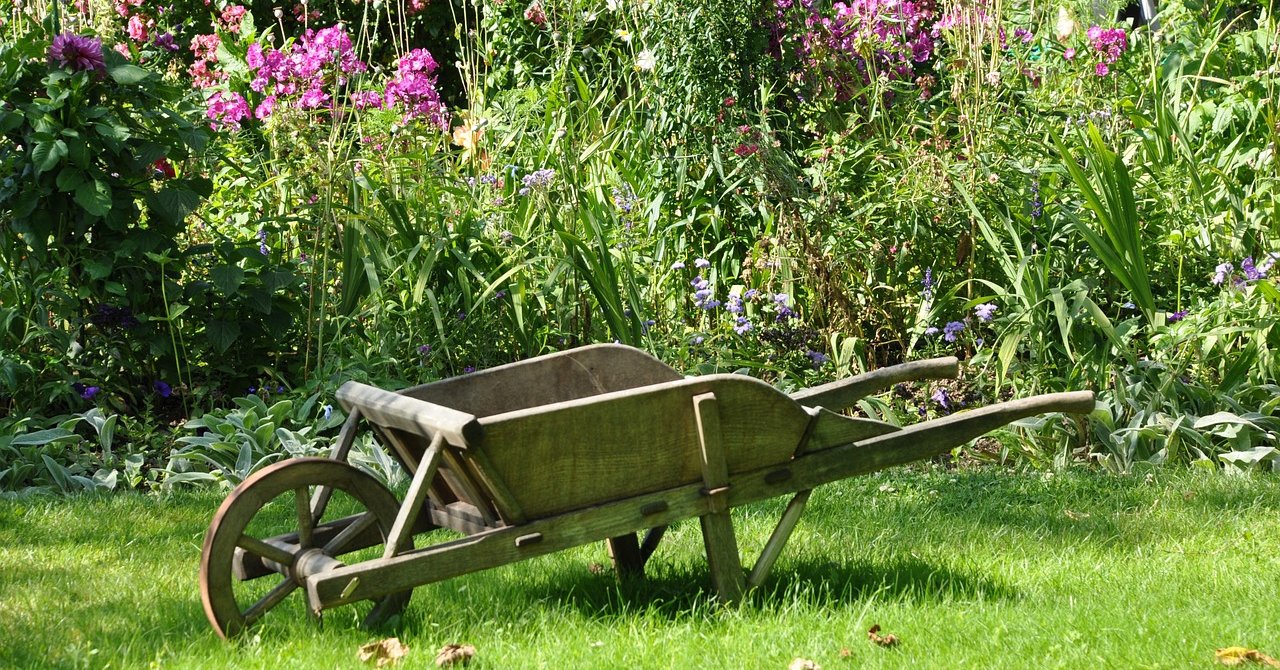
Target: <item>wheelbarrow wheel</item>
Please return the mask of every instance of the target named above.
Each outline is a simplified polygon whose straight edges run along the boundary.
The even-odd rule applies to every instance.
[[[245,479],[221,504],[204,539],[199,580],[204,612],[220,637],[233,638],[270,610],[287,601],[290,595],[304,585],[308,576],[344,565],[338,557],[377,546],[374,555],[379,555],[400,508],[395,496],[373,477],[348,464],[324,458],[295,458],[271,465]],[[377,601],[365,623],[372,626],[404,610],[412,591],[387,596]]]

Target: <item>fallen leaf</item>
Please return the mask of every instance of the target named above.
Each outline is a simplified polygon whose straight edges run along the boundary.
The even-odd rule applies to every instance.
[[[1237,646],[1217,649],[1215,653],[1216,660],[1224,665],[1234,666],[1247,662],[1261,663],[1270,667],[1280,668],[1280,661],[1256,650]]]
[[[878,624],[874,624],[868,631],[868,636],[871,642],[880,646],[887,647],[895,646],[899,640],[895,635],[891,634],[880,635],[881,628]]]
[[[849,658],[852,656],[852,652],[849,648],[845,647],[840,649],[839,654],[840,658]]]
[[[397,662],[408,653],[409,648],[400,642],[398,638],[393,637],[360,646],[359,657],[361,661],[366,662],[374,661],[376,666],[380,668]]]
[[[1082,519],[1089,518],[1090,514],[1089,513],[1075,512],[1071,510],[1065,510],[1065,515],[1069,518],[1073,520],[1078,520]]]
[[[797,657],[788,665],[788,670],[821,670],[821,666],[811,660]]]
[[[589,572],[597,575],[602,574],[606,572],[606,568],[602,564],[592,562],[588,567]]]
[[[473,645],[466,645],[446,644],[439,652],[435,660],[436,666],[441,667],[448,665],[459,664],[465,665],[477,653]]]

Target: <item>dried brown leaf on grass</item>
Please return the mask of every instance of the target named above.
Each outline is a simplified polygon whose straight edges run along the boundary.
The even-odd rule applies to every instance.
[[[881,628],[879,624],[874,624],[868,631],[868,638],[873,643],[883,647],[891,647],[897,645],[899,641],[895,635],[891,634],[880,635]]]
[[[1235,666],[1246,662],[1259,663],[1271,667],[1280,668],[1280,661],[1257,650],[1237,646],[1217,649],[1215,653],[1216,660],[1224,665]]]
[[[436,657],[435,662],[438,667],[443,667],[448,665],[459,664],[465,665],[476,654],[476,649],[471,645],[448,644],[441,648],[441,649]]]
[[[797,657],[788,665],[788,670],[821,670],[821,666],[811,660]]]
[[[362,662],[375,662],[376,667],[380,668],[397,662],[408,653],[409,649],[406,645],[402,644],[398,638],[392,637],[360,646],[359,657]]]
[[[840,648],[839,654],[840,658],[850,658],[853,652],[847,647]]]

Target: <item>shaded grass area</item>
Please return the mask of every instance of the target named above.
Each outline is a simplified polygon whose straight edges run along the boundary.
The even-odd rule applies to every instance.
[[[196,582],[201,539],[221,496],[207,492],[157,497],[134,495],[0,504],[0,667],[330,668],[367,667],[356,659],[359,645],[395,634],[412,649],[403,667],[429,667],[436,650],[447,643],[472,643],[479,652],[471,667],[784,667],[798,655],[827,667],[1212,668],[1214,648],[1241,644],[1280,656],[1280,481],[1273,477],[1229,477],[1170,471],[1148,479],[1077,472],[1049,476],[988,471],[927,470],[897,470],[819,488],[768,583],[738,607],[720,607],[713,601],[697,522],[673,526],[642,580],[620,581],[611,573],[603,546],[592,546],[419,588],[402,620],[392,629],[374,632],[358,629],[359,607],[328,611],[321,628],[309,623],[296,594],[241,640],[230,644],[217,640],[203,617]],[[786,503],[781,499],[734,510],[745,561],[753,561]],[[901,639],[888,650],[870,645],[865,632],[875,623]]]

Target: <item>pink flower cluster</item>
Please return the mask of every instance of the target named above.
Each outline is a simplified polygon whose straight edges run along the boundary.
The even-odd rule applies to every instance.
[[[787,14],[798,5],[791,0],[775,0],[779,22],[773,32],[778,43],[790,36],[798,42],[797,55],[804,71],[811,81],[833,88],[837,99],[843,101],[851,98],[876,76],[883,74],[895,79],[915,79],[914,64],[927,62],[933,56],[936,38],[931,31],[936,13],[936,0],[852,0],[832,3],[830,12],[821,12],[813,2],[800,1],[798,6],[804,17],[802,29],[787,25]],[[866,57],[868,44],[873,47],[871,59]]]
[[[368,67],[356,57],[351,39],[341,25],[315,31],[309,29],[295,42],[284,50],[264,49],[257,43],[250,46],[246,55],[246,63],[255,75],[249,85],[253,91],[265,94],[265,98],[255,110],[255,116],[260,119],[270,117],[279,96],[297,96],[297,106],[303,109],[315,109],[331,106],[332,100],[330,92],[346,85],[348,75],[367,71]]]
[[[406,108],[405,119],[424,118],[443,129],[448,129],[448,118],[446,110],[435,87],[436,80],[434,74],[438,66],[429,52],[424,49],[416,49],[399,58],[396,75],[386,84],[385,106],[389,108],[400,106]]]
[[[193,37],[189,47],[194,55],[194,62],[187,70],[197,88],[208,88],[217,84],[225,78],[225,73],[215,69],[217,61],[217,52],[220,45],[220,38],[216,33],[207,35],[197,35]]]
[[[219,90],[207,98],[207,116],[216,129],[239,129],[242,121],[251,117],[261,120],[269,119],[280,105],[306,110],[335,109],[343,92],[355,109],[402,109],[405,121],[422,117],[443,129],[448,125],[447,111],[435,87],[437,63],[426,49],[412,50],[399,59],[395,73],[381,92],[371,90],[345,91],[353,75],[369,71],[369,67],[356,56],[350,36],[341,25],[308,31],[281,50],[255,43],[247,49],[245,60],[252,77],[247,86],[258,103],[252,107],[241,92]],[[191,46],[199,59],[191,71],[197,86],[206,87],[227,80],[224,72],[208,69],[210,64],[216,65],[217,35],[197,37]]]
[[[1090,44],[1100,60],[1095,66],[1095,74],[1101,78],[1110,74],[1110,65],[1115,63],[1128,48],[1128,41],[1126,32],[1123,28],[1105,29],[1095,25],[1088,29],[1087,34]]]

